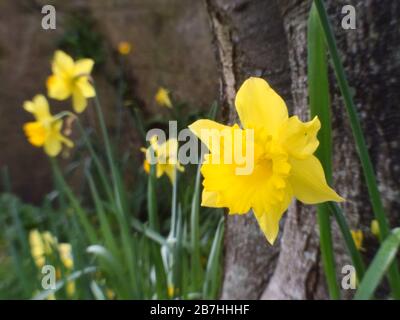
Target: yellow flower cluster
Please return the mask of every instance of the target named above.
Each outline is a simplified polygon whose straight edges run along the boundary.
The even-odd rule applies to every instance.
[[[32,256],[37,267],[42,268],[46,262],[46,258],[50,257],[52,254],[57,253],[59,258],[61,262],[64,266],[67,271],[72,271],[74,266],[74,262],[72,252],[72,246],[68,243],[58,243],[57,239],[49,232],[47,231],[41,233],[36,229],[29,232],[29,242]],[[75,283],[72,281],[68,281],[66,285],[66,291],[69,297],[73,296],[75,289]],[[61,273],[58,268],[55,275],[60,278]]]
[[[90,74],[94,65],[94,61],[90,59],[82,59],[75,61],[68,55],[62,51],[59,50],[55,52],[52,64],[52,70],[53,74],[49,76],[46,83],[49,97],[58,100],[65,100],[72,96],[73,108],[75,112],[80,113],[84,111],[87,106],[87,99],[95,96],[95,92],[94,88],[90,82]],[[36,147],[44,147],[45,152],[52,157],[57,156],[62,149],[62,146],[72,147],[74,143],[61,134],[63,123],[62,117],[67,113],[60,113],[54,116],[50,113],[47,99],[42,95],[36,95],[32,101],[26,101],[23,108],[34,115],[35,121],[26,123],[23,128],[29,142]]]

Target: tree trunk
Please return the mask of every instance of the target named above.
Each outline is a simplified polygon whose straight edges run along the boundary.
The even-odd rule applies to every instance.
[[[400,31],[397,27],[400,14],[400,3],[394,1],[362,0],[346,1],[328,0],[327,6],[350,83],[354,90],[354,97],[360,116],[386,208],[393,226],[398,221],[400,203],[399,199],[400,181],[399,151],[400,115],[395,111],[400,97],[398,74],[400,70]],[[305,0],[205,0],[214,37],[217,58],[220,66],[221,96],[225,119],[229,123],[238,122],[233,102],[236,90],[248,76],[259,76],[265,78],[287,103],[291,114],[299,115],[303,121],[309,119],[307,85],[307,53],[306,30],[311,1]],[[279,240],[273,246],[269,246],[260,231],[252,214],[228,217],[225,237],[224,278],[221,298],[227,299],[324,299],[328,297],[321,261],[315,207],[293,202],[282,221],[283,231]],[[369,231],[372,213],[365,184],[345,109],[332,71],[330,77],[333,115],[334,159],[334,189],[347,200],[343,205],[351,228],[364,230],[364,256],[368,261],[376,251],[377,243]],[[337,226],[334,220],[332,224],[338,281],[341,282],[341,268],[350,262]],[[341,28],[342,6],[352,4],[356,9],[356,30],[345,30]],[[344,298],[351,297],[352,291],[342,291]]]

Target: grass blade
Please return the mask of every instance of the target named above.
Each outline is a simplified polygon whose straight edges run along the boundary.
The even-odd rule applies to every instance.
[[[371,298],[376,288],[379,284],[384,275],[396,257],[396,255],[400,245],[400,228],[395,228],[384,241],[381,246],[374,258],[365,275],[355,295],[354,299],[361,300],[365,300]]]
[[[224,217],[222,217],[218,224],[218,225],[212,245],[208,260],[206,269],[204,285],[203,290],[203,299],[216,299],[218,294],[219,285],[220,281],[218,280],[220,268],[220,259],[222,251],[222,247],[224,231]]]
[[[328,183],[332,183],[332,151],[331,122],[328,73],[326,50],[320,21],[314,5],[313,5],[309,14],[307,42],[308,48],[308,83],[310,110],[311,117],[318,116],[321,123],[321,128],[318,134],[320,145],[316,151],[316,155],[320,160],[325,172]],[[331,230],[330,212],[326,204],[319,204],[317,207],[317,217],[320,233],[320,245],[323,264],[328,286],[329,294],[332,299],[340,299],[340,291],[337,280]]]
[[[55,178],[56,178],[60,186],[65,193],[71,204],[71,205],[77,214],[88,237],[91,243],[97,243],[98,241],[96,233],[93,227],[89,221],[84,210],[70,188],[67,184],[63,177],[59,167],[55,159],[51,158],[51,162]]]
[[[353,100],[348,82],[345,73],[344,68],[340,59],[335,39],[328,17],[325,7],[322,0],[313,0],[319,16],[324,33],[326,42],[329,50],[333,66],[340,90],[343,97],[350,122],[357,149],[362,166],[372,206],[376,218],[378,222],[382,238],[383,240],[388,236],[390,228],[385,213],[378,188],[375,175],[362,130],[358,114]],[[388,276],[393,295],[396,299],[400,299],[400,275],[396,261],[389,269]]]
[[[191,257],[192,279],[194,287],[191,289],[195,291],[199,288],[201,288],[202,283],[201,266],[200,240],[199,218],[200,208],[200,197],[201,189],[200,187],[201,177],[200,173],[201,165],[199,163],[196,176],[194,194],[193,193],[191,212],[191,250],[192,248]]]
[[[363,278],[365,272],[365,268],[363,260],[360,253],[357,249],[352,236],[346,220],[344,215],[341,209],[337,204],[333,202],[329,202],[327,205],[335,217],[340,229],[342,234],[351,258],[353,264],[356,270],[356,274],[359,281]]]

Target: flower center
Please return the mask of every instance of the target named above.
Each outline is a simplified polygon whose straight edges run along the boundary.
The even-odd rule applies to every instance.
[[[39,122],[32,122],[27,124],[24,128],[26,134],[30,143],[35,146],[42,146],[44,143],[46,139],[46,130],[44,126]]]

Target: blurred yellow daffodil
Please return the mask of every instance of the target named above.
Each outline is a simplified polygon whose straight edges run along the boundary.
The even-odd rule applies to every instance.
[[[131,43],[130,43],[126,41],[121,41],[118,45],[118,50],[119,54],[123,55],[127,55],[132,51],[132,47]]]
[[[179,163],[177,155],[178,155],[178,143],[177,139],[173,138],[168,140],[163,143],[159,144],[156,136],[153,136],[151,139],[149,148],[141,148],[141,151],[145,153],[146,155],[143,166],[145,171],[148,173],[150,172],[150,164],[152,158],[150,152],[155,151],[153,152],[156,164],[156,174],[157,178],[161,177],[165,172],[173,185],[175,181],[176,175],[176,170],[183,172],[185,168]]]
[[[371,222],[371,231],[373,235],[377,238],[381,237],[380,236],[380,230],[378,221],[375,219],[374,218]]]
[[[162,87],[160,87],[157,92],[155,96],[155,99],[157,103],[158,104],[165,107],[172,108],[172,104],[169,95],[169,91],[166,89]]]
[[[74,265],[73,261],[72,250],[71,244],[67,243],[60,243],[58,246],[59,255],[62,263],[68,269],[73,269],[73,265]]]
[[[204,177],[202,199],[202,205],[209,207],[228,207],[230,214],[245,214],[252,209],[268,241],[273,244],[279,232],[279,221],[294,197],[306,204],[313,204],[329,201],[343,201],[344,199],[328,186],[321,163],[313,154],[318,146],[317,133],[320,128],[320,123],[317,117],[308,122],[301,122],[297,116],[289,117],[286,105],[282,98],[262,78],[248,78],[237,92],[235,104],[241,122],[242,130],[238,125],[228,126],[209,120],[198,120],[188,127],[208,148],[210,153],[205,156],[201,171]],[[239,174],[238,173],[245,163],[237,161],[236,154],[248,149],[253,151],[251,159],[251,171]],[[235,156],[233,161],[214,161],[223,157],[232,158]]]
[[[95,92],[94,88],[90,82],[90,76],[94,63],[93,59],[82,59],[75,61],[68,55],[62,51],[59,50],[55,52],[52,64],[52,70],[53,74],[47,78],[47,88],[49,97],[59,100],[64,100],[72,96],[74,110],[78,113],[83,112],[87,106],[87,99],[95,96]]]
[[[168,285],[167,290],[168,296],[169,298],[173,298],[175,293],[175,289],[173,285]]]
[[[72,249],[70,243],[62,243],[58,244],[57,238],[54,237],[50,232],[46,231],[41,233],[36,229],[29,232],[29,242],[32,256],[38,268],[43,267],[45,263],[46,257],[51,255],[55,250],[57,251],[61,261],[66,269],[71,270],[73,269],[73,262]]]
[[[56,244],[56,239],[48,232],[41,233],[36,229],[29,232],[29,241],[31,250],[31,254],[34,260],[37,267],[42,268],[45,263],[46,255],[50,255],[53,250],[53,248]]]
[[[363,250],[362,243],[363,245],[363,234],[362,230],[351,230],[351,234],[355,244],[356,248],[361,251]]]
[[[62,148],[63,143],[68,147],[73,147],[73,142],[62,135],[61,131],[63,123],[62,119],[55,117],[50,114],[49,107],[47,100],[43,95],[36,95],[32,101],[26,101],[24,104],[24,109],[29,112],[32,113],[36,121],[29,122],[24,125],[23,128],[29,142],[36,147],[44,147],[45,152],[51,157],[58,155]]]

